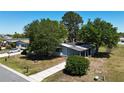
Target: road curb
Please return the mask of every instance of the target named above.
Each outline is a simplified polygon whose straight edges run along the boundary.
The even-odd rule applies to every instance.
[[[0,63],[0,66],[12,72],[25,79],[30,82],[38,82],[38,81],[31,78],[27,76],[16,71]]]

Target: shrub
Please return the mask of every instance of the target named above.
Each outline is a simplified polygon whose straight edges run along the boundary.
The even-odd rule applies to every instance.
[[[86,72],[89,66],[89,60],[81,56],[69,56],[67,59],[66,66],[65,67],[65,71],[64,69],[65,73],[66,73],[70,75],[76,76],[74,75],[78,76],[81,76],[85,74],[86,74]]]
[[[12,48],[16,48],[16,43],[14,42],[12,43],[10,43],[10,44]]]
[[[11,45],[7,45],[6,48],[7,49],[11,49],[13,47]]]
[[[22,51],[21,54],[23,55],[27,55],[27,50],[26,49]]]

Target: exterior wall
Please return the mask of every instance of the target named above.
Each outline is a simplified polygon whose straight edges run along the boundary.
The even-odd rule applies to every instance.
[[[25,49],[29,46],[27,45],[29,44],[25,43],[19,41],[17,42],[16,43],[16,47],[21,49]]]
[[[67,48],[66,47],[62,47],[62,50],[61,55],[64,56],[68,56],[67,52]]]
[[[62,50],[60,54],[62,56],[68,56],[75,55],[79,55],[81,53],[79,52],[66,47],[62,47]]]
[[[79,53],[78,51],[67,48],[68,53],[66,54],[69,55],[80,55],[80,51]]]

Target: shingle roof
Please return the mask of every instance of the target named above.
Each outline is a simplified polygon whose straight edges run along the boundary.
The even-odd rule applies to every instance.
[[[88,50],[88,48],[83,47],[76,45],[72,45],[64,43],[62,43],[61,46],[63,46],[77,51],[81,51]]]

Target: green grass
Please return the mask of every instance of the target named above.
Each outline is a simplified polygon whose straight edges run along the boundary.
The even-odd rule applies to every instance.
[[[106,51],[106,47],[102,46],[99,48],[99,52],[105,52]]]
[[[120,81],[123,81],[124,83],[124,46],[123,45],[119,45],[118,47],[113,49],[112,54],[109,56],[112,56],[108,59],[107,60],[106,64],[105,65],[106,70],[107,68],[106,81],[122,82]]]
[[[0,63],[1,63],[11,68],[16,70],[17,71],[26,75],[30,75],[36,73],[40,71],[42,71],[48,68],[58,64],[62,62],[64,59],[63,57],[59,57],[47,60],[41,60],[36,63],[34,63],[34,61],[26,59],[27,58],[23,58],[25,57],[21,55],[16,55],[18,56],[14,56],[6,59],[8,60],[6,61],[5,62],[5,58],[0,58]],[[26,73],[26,71],[25,67],[27,67],[28,65],[29,69],[28,73]]]

